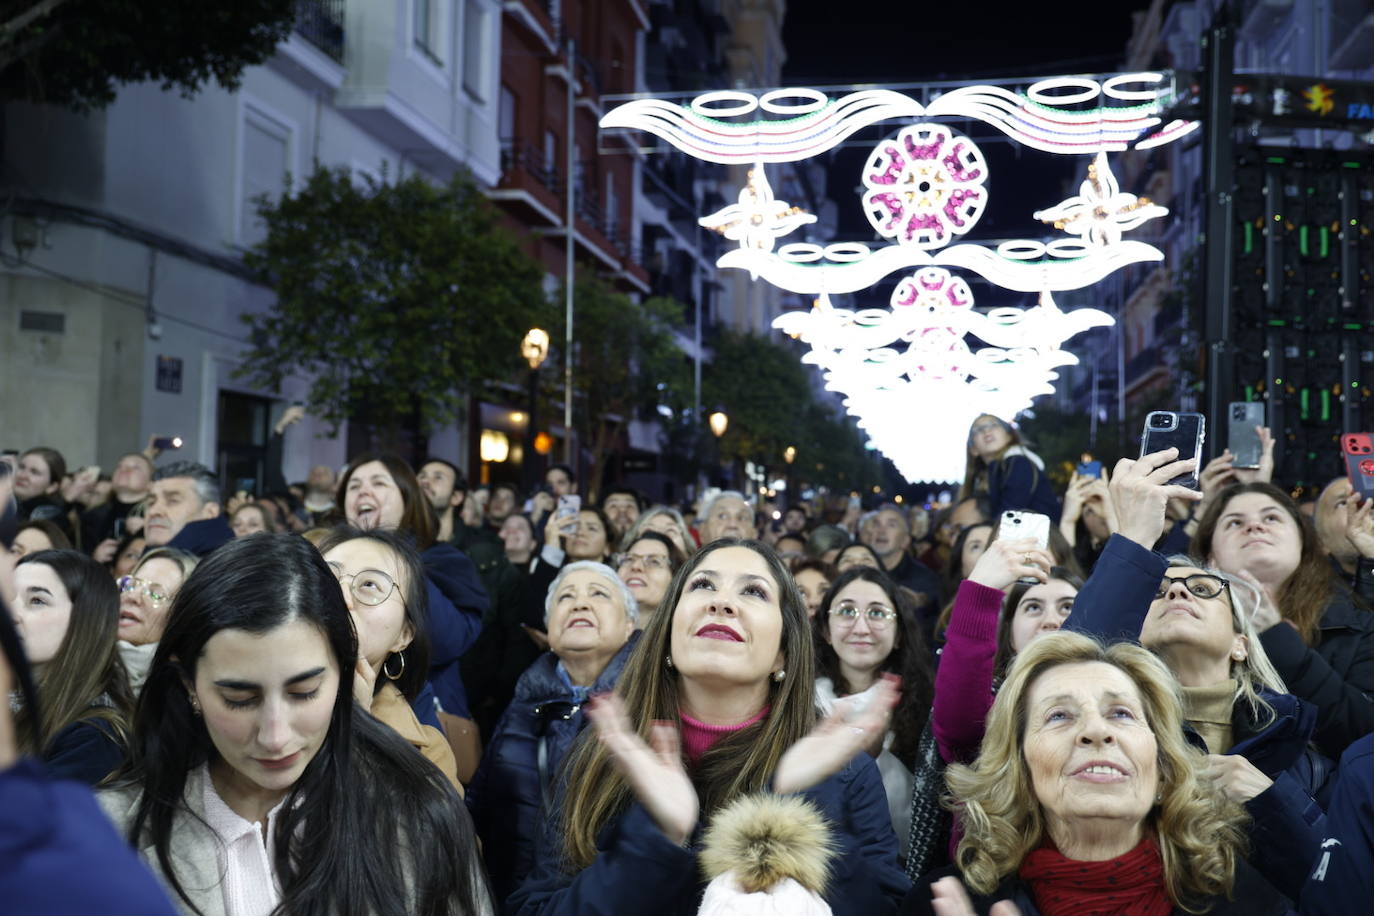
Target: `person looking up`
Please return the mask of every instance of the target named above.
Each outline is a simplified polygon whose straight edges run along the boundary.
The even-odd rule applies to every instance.
[[[207,559],[187,581],[177,598],[135,717],[130,763],[98,798],[109,817],[159,875],[184,910],[205,913],[347,914],[417,912],[450,916],[492,913],[470,820],[450,781],[396,732],[361,709],[354,686],[359,649],[354,623],[334,573],[312,545],[294,534],[264,534],[232,541]]]
[[[721,491],[704,508],[697,522],[703,546],[715,540],[727,537],[750,539],[758,537],[754,511],[742,494],[736,491]]]
[[[141,691],[153,654],[165,628],[171,604],[183,583],[198,564],[198,557],[180,550],[164,547],[147,550],[137,562],[131,573],[115,581],[119,591],[119,608],[117,632],[119,650],[132,692],[136,695]]]
[[[359,706],[396,731],[445,774],[461,796],[454,755],[442,731],[419,722],[410,705],[426,688],[429,668],[429,637],[426,629],[427,595],[420,556],[401,534],[377,528],[365,533],[342,525],[330,531],[317,546],[338,580],[358,637],[358,657],[355,665],[354,694]]]
[[[580,561],[565,566],[552,583],[545,600],[545,621],[550,651],[539,656],[518,679],[513,698],[496,727],[466,799],[480,837],[498,901],[506,899],[529,873],[535,861],[535,845],[567,753],[586,724],[585,707],[591,696],[612,690],[639,635],[636,602],[610,568],[596,562]]]
[[[578,484],[574,473],[568,465],[554,464],[546,471],[544,477],[545,483],[555,500],[559,497],[578,493]]]
[[[601,503],[601,507],[610,527],[609,535],[612,543],[618,544],[639,519],[642,507],[638,491],[633,488],[625,486],[613,486],[606,491]]]
[[[1360,523],[1362,503],[1354,497],[1348,478],[1343,476],[1331,481],[1322,491],[1316,503],[1312,518],[1321,545],[1348,584],[1367,601],[1374,599],[1374,540]]]
[[[91,552],[97,561],[108,564],[113,557],[113,552],[124,532],[124,523],[131,512],[149,497],[154,465],[142,452],[130,452],[121,456],[115,466],[111,479],[111,498],[81,515],[83,545],[91,546]]]
[[[804,558],[790,562],[790,569],[795,583],[804,600],[809,618],[814,618],[830,585],[838,575],[832,566],[814,558]]]
[[[1027,510],[1046,515],[1057,525],[1062,509],[1043,467],[1043,460],[1023,446],[1020,434],[1012,425],[995,416],[985,414],[978,417],[971,426],[968,438],[968,458],[965,480],[960,491],[960,501],[975,496],[985,497],[988,501],[991,520],[999,519],[1002,512],[1011,509]]]
[[[123,576],[131,574],[142,555],[146,546],[146,542],[141,534],[127,534],[119,543],[109,567],[112,576],[116,581]]]
[[[806,507],[801,504],[795,504],[788,507],[783,514],[782,521],[783,532],[804,536],[808,529],[810,520]]]
[[[235,537],[243,537],[262,532],[274,533],[279,530],[273,516],[259,503],[245,503],[234,510],[230,517],[230,525]]]
[[[29,554],[16,565],[13,603],[16,625],[37,680],[43,720],[36,723],[31,709],[21,709],[18,720],[21,751],[41,756],[54,778],[74,779],[93,786],[106,779],[123,761],[134,702],[116,647],[120,594],[101,564],[74,550],[50,550]]]
[[[314,465],[308,473],[305,490],[302,499],[303,508],[310,516],[312,525],[320,525],[325,518],[338,512],[338,508],[334,500],[334,493],[337,483],[335,469],[328,465]]]
[[[655,505],[646,510],[620,541],[620,549],[624,549],[646,531],[656,531],[667,536],[685,557],[696,551],[697,545],[689,527],[679,511],[669,506]]]
[[[144,530],[147,545],[155,547],[170,546],[201,556],[205,555],[233,538],[233,531],[221,516],[222,508],[220,485],[217,478],[209,469],[197,463],[180,461],[162,467],[154,474]]]
[[[788,562],[806,557],[806,539],[802,534],[783,533],[773,545],[781,558]]]
[[[612,692],[595,699],[587,711],[594,728],[575,743],[544,825],[531,875],[507,902],[507,912],[523,916],[602,912],[664,916],[697,914],[705,886],[695,851],[714,814],[740,797],[759,792],[802,795],[830,819],[836,842],[848,853],[835,858],[824,898],[836,916],[891,913],[910,885],[897,866],[897,848],[879,774],[871,756],[859,752],[887,728],[898,691],[885,678],[865,708],[841,700],[835,714],[816,724],[814,648],[802,599],[775,554],[761,542],[726,540],[706,544],[676,575],[660,612],[651,619]]]

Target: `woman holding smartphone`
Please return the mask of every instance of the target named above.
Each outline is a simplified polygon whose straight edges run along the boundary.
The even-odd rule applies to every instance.
[[[971,426],[968,438],[968,458],[965,480],[959,496],[960,501],[973,497],[985,497],[990,504],[991,518],[996,519],[1007,509],[1022,509],[1046,515],[1057,524],[1061,514],[1060,503],[1044,470],[1043,460],[1025,447],[1017,430],[1004,420],[988,413],[978,417]]]

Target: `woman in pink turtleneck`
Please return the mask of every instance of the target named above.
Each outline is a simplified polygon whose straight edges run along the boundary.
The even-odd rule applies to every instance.
[[[676,575],[658,613],[650,620],[613,693],[600,699],[588,710],[596,729],[584,732],[566,764],[564,783],[531,879],[507,901],[506,912],[525,914],[608,912],[662,916],[696,913],[705,887],[694,852],[713,813],[747,793],[802,794],[829,821],[837,850],[825,899],[836,915],[893,913],[907,882],[898,865],[896,842],[878,769],[864,749],[873,735],[885,733],[897,690],[885,682],[874,701],[858,712],[842,700],[835,712],[817,725],[814,704],[814,654],[804,599],[774,552],[755,540],[722,539],[705,546]]]

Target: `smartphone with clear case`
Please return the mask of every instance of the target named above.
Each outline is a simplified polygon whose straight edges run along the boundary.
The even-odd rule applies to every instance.
[[[1196,413],[1164,411],[1153,411],[1146,416],[1142,438],[1141,457],[1170,448],[1178,448],[1178,454],[1175,460],[1200,459],[1205,438],[1205,419],[1202,414]],[[1190,472],[1171,479],[1168,484],[1185,486],[1194,489],[1199,489],[1198,468]]]

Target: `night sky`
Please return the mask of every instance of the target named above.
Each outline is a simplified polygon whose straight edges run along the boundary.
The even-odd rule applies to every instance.
[[[1147,10],[1150,0],[1058,0],[1052,3],[950,2],[842,4],[831,0],[789,0],[783,34],[787,56],[783,85],[815,86],[1041,76],[1119,71],[1132,28],[1132,12]],[[988,161],[990,198],[987,210],[968,238],[973,241],[1012,237],[1041,237],[1048,231],[1031,212],[1060,202],[1079,162],[1076,157],[1049,154],[999,140],[1001,133],[976,122],[950,122],[950,126],[978,141]],[[859,134],[835,153],[829,170],[831,193],[841,207],[838,240],[878,241],[859,204],[860,173],[875,141],[895,133],[900,125],[890,122]],[[1024,297],[976,283],[974,291],[980,305],[1022,305]],[[885,307],[891,282],[871,290],[862,305]]]

